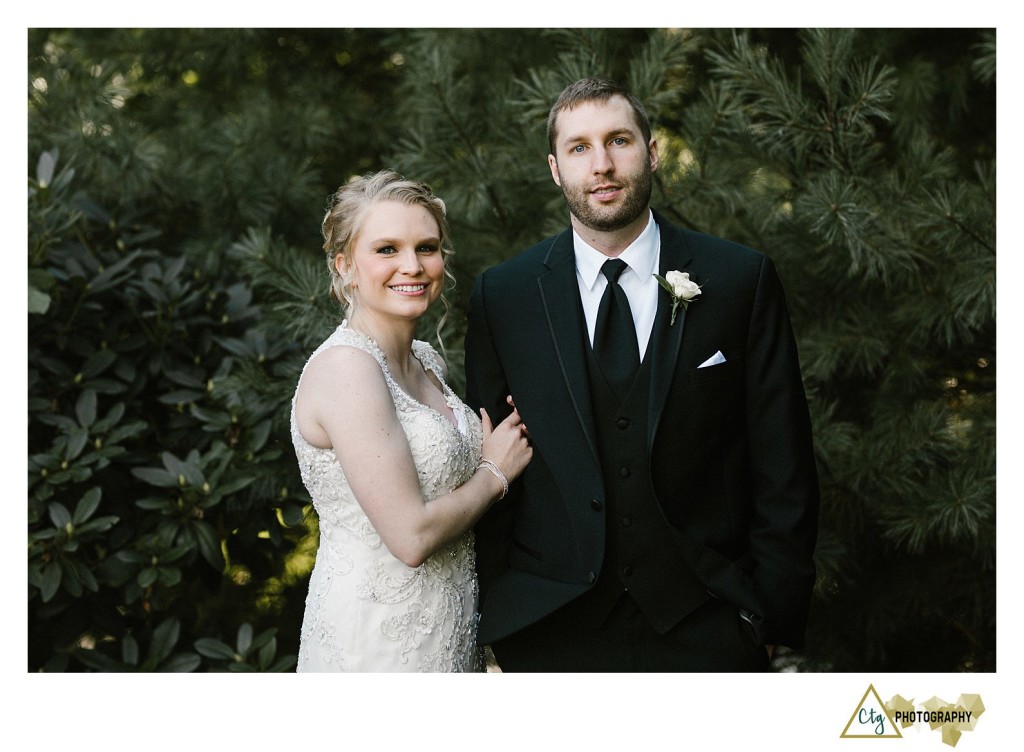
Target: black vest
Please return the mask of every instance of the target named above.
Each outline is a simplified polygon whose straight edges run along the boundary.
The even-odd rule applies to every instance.
[[[633,598],[652,626],[660,633],[665,633],[710,597],[706,588],[687,563],[656,498],[651,477],[647,436],[651,357],[645,358],[625,399],[620,402],[609,387],[588,343],[586,353],[596,436],[605,489],[605,552],[601,571],[590,591],[582,597],[581,603],[591,615],[595,626],[604,621],[613,606],[624,593]]]

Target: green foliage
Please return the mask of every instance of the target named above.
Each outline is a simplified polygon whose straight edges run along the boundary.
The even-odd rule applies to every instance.
[[[732,152],[757,165],[747,191],[758,195],[743,211],[727,191],[718,231],[769,251],[778,263],[790,294],[815,426],[824,501],[818,596],[806,659],[813,666],[843,670],[888,667],[892,670],[973,670],[994,668],[995,460],[995,279],[994,128],[975,139],[951,138],[956,128],[934,126],[941,95],[952,102],[984,97],[983,81],[972,72],[983,68],[984,34],[964,32],[939,55],[933,47],[904,56],[905,47],[883,44],[885,34],[831,30],[801,32],[798,58],[778,60],[747,36],[722,40],[709,51],[710,73],[721,93],[702,105],[716,114],[709,152]],[[713,156],[683,177],[680,188],[691,219],[698,194],[711,208],[716,187],[737,177],[731,170],[719,180]],[[993,126],[992,112],[946,110],[955,119],[976,118]],[[940,64],[947,66],[944,89],[930,84]]]
[[[293,666],[305,586],[288,554],[316,530],[305,523],[308,498],[298,477],[288,431],[288,399],[309,343],[323,334],[325,305],[312,306],[323,318],[297,336],[287,328],[266,330],[247,274],[259,263],[235,249],[248,237],[291,236],[318,253],[318,214],[330,189],[323,186],[317,165],[330,167],[332,184],[344,180],[348,149],[360,152],[350,165],[364,163],[386,131],[364,129],[342,149],[328,149],[335,134],[323,93],[334,80],[336,95],[351,88],[332,47],[315,48],[313,35],[240,31],[182,33],[156,30],[30,32],[30,153],[36,167],[29,181],[29,668],[33,670],[224,670],[220,657],[175,647],[262,624],[253,654],[239,642],[240,666],[276,672]],[[289,249],[292,268],[308,288],[322,282]],[[323,79],[289,87],[280,84],[320,70]],[[365,97],[347,110],[355,121],[371,108]],[[375,77],[366,69],[367,86],[387,83],[387,69]],[[277,623],[287,632],[278,656]]]
[[[280,673],[294,668],[296,661],[294,656],[277,657],[276,628],[266,629],[254,638],[251,624],[245,623],[239,627],[234,648],[213,638],[201,638],[195,641],[195,651],[206,657],[218,662],[220,669],[235,672],[261,672]]]
[[[660,151],[653,204],[678,224],[741,241],[773,256],[786,285],[808,388],[823,495],[818,580],[807,650],[778,659],[799,670],[993,670],[995,553],[995,33],[969,30],[783,30],[522,29],[282,30],[83,29],[30,31],[28,227],[29,387],[29,669],[52,671],[291,671],[316,528],[289,443],[289,406],[298,372],[340,315],[328,298],[319,227],[327,196],[351,175],[390,166],[431,184],[448,205],[456,248],[452,308],[442,331],[454,387],[462,389],[462,338],[468,293],[476,273],[566,226],[567,211],[546,167],[547,109],[566,83],[588,74],[625,81],[648,105]],[[421,337],[432,338],[442,312],[438,305],[422,323]]]
[[[74,654],[84,665],[97,671],[108,672],[163,672],[184,673],[191,672],[200,666],[201,658],[193,652],[173,652],[179,641],[181,626],[176,618],[168,618],[156,626],[148,636],[148,645],[146,657],[140,663],[140,646],[135,637],[130,634],[125,637],[121,644],[120,660],[111,657],[106,653],[96,649],[92,646],[77,648]]]
[[[287,541],[300,535],[304,496],[280,439],[285,421],[279,401],[265,399],[255,381],[265,364],[287,349],[281,342],[269,347],[251,326],[259,316],[245,287],[229,279],[210,280],[189,267],[187,257],[158,253],[159,233],[139,222],[124,228],[81,194],[74,193],[66,172],[51,182],[40,179],[60,159],[47,151],[40,161],[44,168],[31,187],[29,209],[34,225],[65,228],[38,244],[29,269],[50,297],[47,307],[29,315],[29,603],[34,642],[30,660],[47,669],[64,668],[72,655],[92,669],[114,669],[104,648],[120,638],[123,650],[118,670],[194,670],[200,657],[169,653],[183,625],[222,618],[215,613],[233,572],[269,567],[269,576]],[[140,640],[152,640],[146,660],[137,662]],[[89,650],[74,649],[85,642],[96,646]]]

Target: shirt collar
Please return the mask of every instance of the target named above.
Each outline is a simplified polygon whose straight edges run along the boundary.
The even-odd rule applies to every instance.
[[[617,258],[622,260],[643,280],[657,272],[656,266],[658,261],[659,235],[653,216],[649,209],[649,222],[641,233]],[[588,244],[572,229],[577,274],[588,289],[593,290],[602,266],[610,258]]]

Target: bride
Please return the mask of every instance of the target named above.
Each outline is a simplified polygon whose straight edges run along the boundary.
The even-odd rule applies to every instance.
[[[346,307],[346,319],[311,356],[300,377],[292,407],[291,432],[301,474],[319,517],[320,543],[306,601],[297,671],[474,671],[483,669],[476,643],[477,584],[471,528],[490,505],[501,499],[532,457],[525,428],[516,410],[495,428],[483,410],[480,419],[446,386],[446,365],[429,343],[413,339],[417,321],[442,294],[450,250],[444,204],[426,187],[388,170],[349,182],[333,196],[322,226],[333,297]]]

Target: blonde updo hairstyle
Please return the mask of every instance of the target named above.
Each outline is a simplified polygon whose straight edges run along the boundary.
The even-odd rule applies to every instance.
[[[355,304],[351,283],[354,270],[351,262],[352,246],[368,210],[375,202],[396,201],[425,208],[437,222],[445,276],[449,288],[454,285],[455,278],[448,268],[447,259],[452,253],[445,203],[425,184],[407,179],[393,170],[383,170],[376,173],[354,178],[331,195],[322,225],[323,245],[330,278],[330,295],[349,313]],[[451,307],[443,291],[441,295],[444,311],[437,328],[439,342],[441,328]],[[339,272],[337,261],[340,256],[348,261],[344,275]]]

